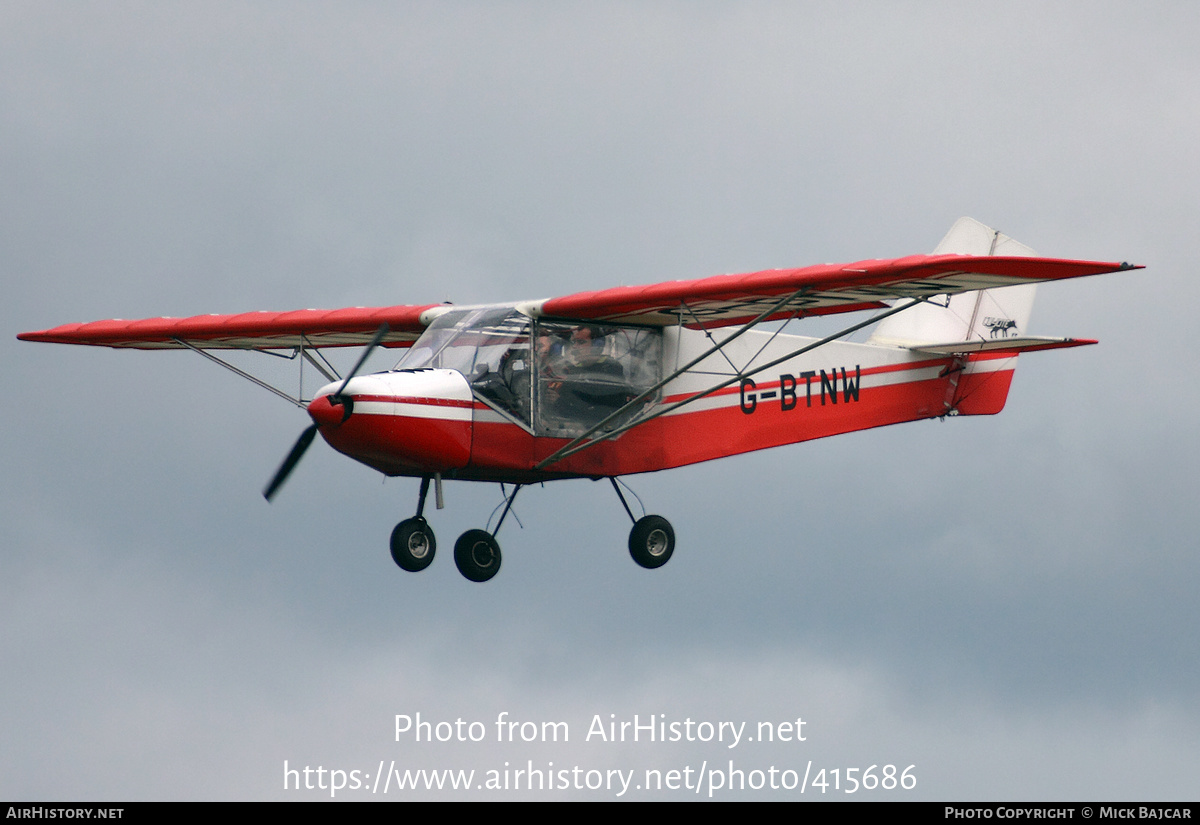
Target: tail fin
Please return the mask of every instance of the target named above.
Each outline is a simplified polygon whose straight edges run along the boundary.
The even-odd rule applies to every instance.
[[[994,340],[1024,335],[1035,297],[1036,285],[1025,285],[963,293],[952,296],[946,307],[929,304],[914,308],[886,319],[877,326],[869,343],[905,347],[966,341]],[[963,217],[956,222],[932,254],[957,254],[977,256],[999,255],[1032,257],[1037,254],[1027,246],[969,217]]]
[[[867,343],[904,348],[954,359],[944,373],[947,380],[944,414],[982,415],[999,413],[1004,406],[1019,352],[1096,343],[1058,338],[1037,338],[1025,335],[1037,287],[1031,284],[951,295],[946,305],[924,304],[885,319],[875,330]],[[933,254],[1035,256],[1034,250],[971,218],[962,217],[952,227]]]

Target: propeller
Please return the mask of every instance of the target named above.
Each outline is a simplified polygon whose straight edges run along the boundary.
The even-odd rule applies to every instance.
[[[302,433],[264,491],[263,495],[268,502],[272,500],[275,494],[285,481],[311,444],[318,430],[318,425],[314,423],[307,427]]]
[[[312,423],[302,432],[285,459],[263,492],[264,497],[269,503],[302,458],[317,434],[319,427],[318,423]],[[329,397],[331,404],[344,406],[343,422],[349,418],[353,409],[352,399],[343,396],[344,390],[362,367],[371,353],[382,341],[389,330],[388,324],[383,322],[353,368],[336,391]]]

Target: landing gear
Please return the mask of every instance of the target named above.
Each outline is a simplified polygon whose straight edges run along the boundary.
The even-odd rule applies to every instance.
[[[473,582],[485,582],[494,577],[500,568],[501,556],[500,548],[493,535],[483,530],[473,529],[465,532],[456,542],[454,552],[456,566],[463,576]]]
[[[675,536],[672,526],[665,518],[655,515],[645,515],[639,519],[635,519],[615,476],[609,478],[611,484],[633,524],[628,543],[631,556],[638,565],[647,569],[656,569],[664,565],[672,556],[675,544]]]
[[[396,564],[405,571],[416,572],[423,570],[432,563],[436,550],[436,541],[432,530],[422,515],[431,480],[435,482],[435,492],[438,509],[442,508],[441,478],[439,474],[422,478],[416,516],[401,521],[392,532],[390,542],[391,555]],[[501,565],[501,552],[493,533],[476,529],[465,532],[456,542],[454,552],[456,566],[464,577],[473,582],[485,582],[495,576]],[[506,498],[504,510],[495,528],[497,532],[511,508],[516,496],[522,485],[518,484]]]
[[[441,505],[440,476],[436,475],[422,478],[416,516],[401,521],[392,531],[390,546],[392,558],[399,567],[408,572],[417,572],[425,569],[432,563],[437,548],[434,533],[422,515],[431,480],[437,480],[436,493],[440,510]],[[522,484],[517,484],[505,496],[502,511],[493,532],[483,529],[468,530],[459,537],[454,546],[455,564],[461,574],[470,581],[478,583],[489,581],[499,572],[502,558],[500,548],[495,536],[509,513]],[[633,524],[628,543],[631,556],[638,565],[647,569],[658,569],[672,557],[675,545],[675,535],[671,524],[662,516],[646,515],[639,519],[635,518],[616,478],[610,477],[610,481]]]
[[[675,538],[672,526],[665,518],[655,515],[647,515],[635,522],[629,537],[629,547],[631,555],[636,563],[644,568],[655,569],[664,565],[670,558],[674,551]]]
[[[501,563],[501,551],[495,537],[511,509],[517,495],[523,484],[516,484],[510,494],[506,494],[505,506],[493,533],[478,529],[468,530],[457,540],[454,551],[455,563],[460,573],[470,581],[479,583],[487,581],[494,577],[499,570]]]
[[[431,479],[428,475],[422,479],[416,516],[402,521],[393,529],[390,540],[391,555],[395,563],[402,569],[409,572],[417,572],[423,570],[432,563],[436,550],[436,541],[433,532],[422,515]],[[440,510],[442,504],[440,475],[435,475],[437,504]]]
[[[410,572],[417,572],[425,569],[433,560],[436,550],[436,541],[432,530],[422,516],[407,519],[397,524],[391,535],[390,545],[392,558],[401,569]]]

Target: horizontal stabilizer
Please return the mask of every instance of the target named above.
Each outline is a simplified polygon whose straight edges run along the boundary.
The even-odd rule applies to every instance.
[[[934,344],[922,344],[908,347],[914,351],[950,355],[980,352],[997,353],[1009,353],[1015,355],[1025,352],[1072,347],[1096,344],[1097,340],[1030,336],[1023,336],[1004,339],[964,341]]]

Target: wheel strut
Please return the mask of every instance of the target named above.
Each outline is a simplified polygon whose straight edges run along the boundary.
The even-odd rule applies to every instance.
[[[523,484],[517,483],[511,494],[507,498],[506,503],[495,529],[492,533],[493,536],[497,534],[505,518],[509,512],[516,497]]]
[[[636,523],[636,519],[633,514],[618,484],[616,477],[610,477],[609,479],[619,499],[632,522]]]
[[[424,476],[422,479],[419,492],[419,498],[416,518],[422,518],[425,504],[430,482],[430,476]],[[440,495],[439,497],[439,505],[440,503]]]

